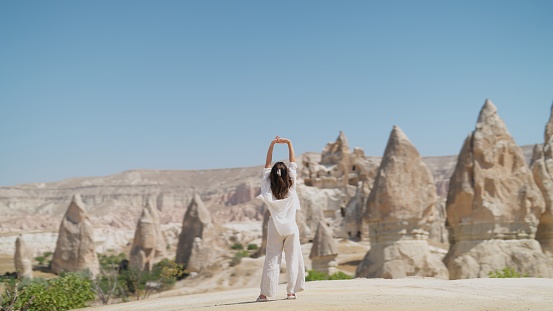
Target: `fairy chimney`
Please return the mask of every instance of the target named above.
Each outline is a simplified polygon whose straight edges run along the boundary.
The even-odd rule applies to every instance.
[[[18,236],[16,240],[16,245],[15,249],[14,262],[17,273],[20,278],[31,279],[33,278],[32,261],[32,255],[25,242],[21,236]]]
[[[148,199],[145,206],[144,206],[142,214],[138,221],[130,253],[129,262],[129,267],[142,271],[151,271],[155,262],[157,245],[159,244],[163,244],[163,238],[160,234],[158,213],[155,207],[152,207],[152,202]]]
[[[99,270],[99,263],[95,248],[94,239],[94,228],[86,212],[80,195],[75,193],[64,216],[60,225],[59,233],[51,265],[52,271],[57,274],[64,272],[73,272],[77,271],[88,270],[94,275],[98,274]]]
[[[204,264],[207,265],[211,263],[212,257],[210,254],[213,252],[213,245],[210,245],[214,239],[213,224],[209,212],[205,206],[198,193],[195,193],[184,216],[182,228],[179,238],[176,255],[176,263],[183,264],[188,271],[199,272],[191,267],[188,266],[193,252],[199,252],[201,247],[206,249],[201,251],[210,253],[200,256],[205,260]],[[200,241],[197,240],[198,237]]]
[[[444,261],[449,270],[451,279],[486,277],[490,271],[500,270],[506,267],[512,267],[531,276],[551,276],[552,272],[538,242],[534,239],[540,218],[545,208],[544,200],[531,172],[526,163],[521,149],[515,142],[491,101],[487,99],[478,118],[475,130],[466,138],[458,158],[457,166],[451,178],[446,205],[450,247]]]
[[[338,255],[338,249],[334,239],[332,229],[327,225],[325,221],[320,221],[318,224],[317,230],[314,238],[309,258],[312,260],[312,269],[316,271],[326,273],[330,275],[337,272],[337,265],[336,258]]]
[[[394,126],[389,138],[374,184],[369,196],[365,213],[369,226],[369,232],[371,247],[355,272],[358,277],[381,278],[400,278],[412,276],[448,278],[448,273],[446,268],[439,257],[430,252],[427,241],[431,223],[434,219],[435,207],[437,201],[435,184],[432,175],[422,159],[418,151],[399,127]]]

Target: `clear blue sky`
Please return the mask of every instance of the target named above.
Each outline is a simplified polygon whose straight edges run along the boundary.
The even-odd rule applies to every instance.
[[[293,139],[297,153],[320,150],[343,130],[352,146],[362,147],[367,155],[381,156],[393,125],[399,125],[424,156],[457,154],[466,135],[474,129],[477,115],[486,98],[492,99],[519,145],[541,143],[553,98],[553,1],[243,1],[0,1],[0,186],[59,180],[72,177],[108,175],[131,169],[208,169],[262,165],[269,141],[276,135]],[[275,159],[287,157],[282,145],[276,150]]]

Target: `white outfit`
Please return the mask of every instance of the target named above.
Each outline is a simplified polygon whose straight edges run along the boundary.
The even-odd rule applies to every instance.
[[[288,281],[287,284],[287,293],[292,294],[298,292],[303,291],[305,287],[305,270],[299,237],[299,230],[296,221],[296,211],[300,209],[300,205],[296,190],[296,174],[297,164],[292,161],[287,169],[294,181],[287,198],[280,200],[275,199],[270,188],[270,182],[268,178],[272,168],[265,168],[263,171],[263,177],[261,187],[261,193],[257,198],[262,199],[266,204],[271,214],[268,225],[266,255],[263,270],[261,284],[261,294],[270,297],[274,297],[277,291],[282,253],[284,249],[287,268]]]

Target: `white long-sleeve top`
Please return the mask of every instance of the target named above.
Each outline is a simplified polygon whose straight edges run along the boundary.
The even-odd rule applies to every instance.
[[[284,199],[279,200],[274,197],[271,190],[269,176],[272,168],[264,168],[261,186],[261,194],[257,198],[261,199],[266,203],[277,231],[282,236],[286,236],[291,234],[297,229],[296,218],[296,211],[300,209],[300,204],[296,189],[296,174],[297,164],[291,161],[288,167],[288,171],[293,180],[293,184],[289,191],[288,196]]]

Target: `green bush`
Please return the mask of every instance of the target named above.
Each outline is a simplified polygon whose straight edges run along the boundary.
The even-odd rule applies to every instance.
[[[119,283],[126,293],[124,299],[128,297],[133,297],[137,300],[143,299],[148,297],[152,290],[166,290],[171,288],[175,284],[176,280],[181,280],[189,275],[188,271],[181,265],[176,263],[174,260],[164,259],[158,263],[154,264],[151,272],[145,271],[140,271],[136,269],[129,269],[120,272],[119,278]],[[159,288],[153,289],[147,285],[158,284]]]
[[[321,272],[320,272],[313,270],[309,270],[307,275],[306,277],[306,281],[313,281],[324,280],[328,280],[329,277],[328,274]]]
[[[242,258],[247,257],[249,256],[249,252],[245,250],[240,250],[242,251],[238,251],[231,260],[230,265],[232,267],[237,265],[241,262]]]
[[[42,266],[42,264],[43,266],[46,260],[46,257],[44,256],[38,256],[33,259],[35,260],[39,263],[38,264]]]
[[[117,255],[112,255],[98,254],[99,261],[102,268],[105,269],[109,270],[117,266],[121,263],[121,261],[126,259],[126,255],[123,253],[121,253]]]
[[[529,275],[525,273],[523,274],[520,273],[513,268],[511,267],[506,267],[501,270],[490,271],[487,275],[491,278],[514,278],[529,277]]]
[[[47,258],[51,257],[53,254],[53,252],[49,251],[47,251],[43,253],[43,256]]]
[[[232,245],[231,248],[231,249],[236,250],[242,250],[244,249],[243,245],[239,243],[236,243]]]
[[[316,270],[309,270],[305,280],[308,281],[329,280],[343,280],[352,279],[352,277],[342,272],[337,272],[331,275],[328,275],[327,273],[315,271]]]
[[[258,245],[256,244],[248,244],[247,249],[250,250],[256,250],[258,249]]]
[[[35,282],[34,281],[27,285],[23,285],[19,293],[18,301],[14,304],[15,310],[23,309],[26,304],[30,302],[29,311],[44,311],[42,310],[56,311],[67,310],[86,307],[88,303],[95,299],[95,295],[92,289],[92,285],[91,281],[88,277],[75,273],[67,273],[58,278],[47,281],[42,280]]]
[[[352,279],[352,277],[342,272],[337,272],[329,276],[329,280],[343,280]]]

